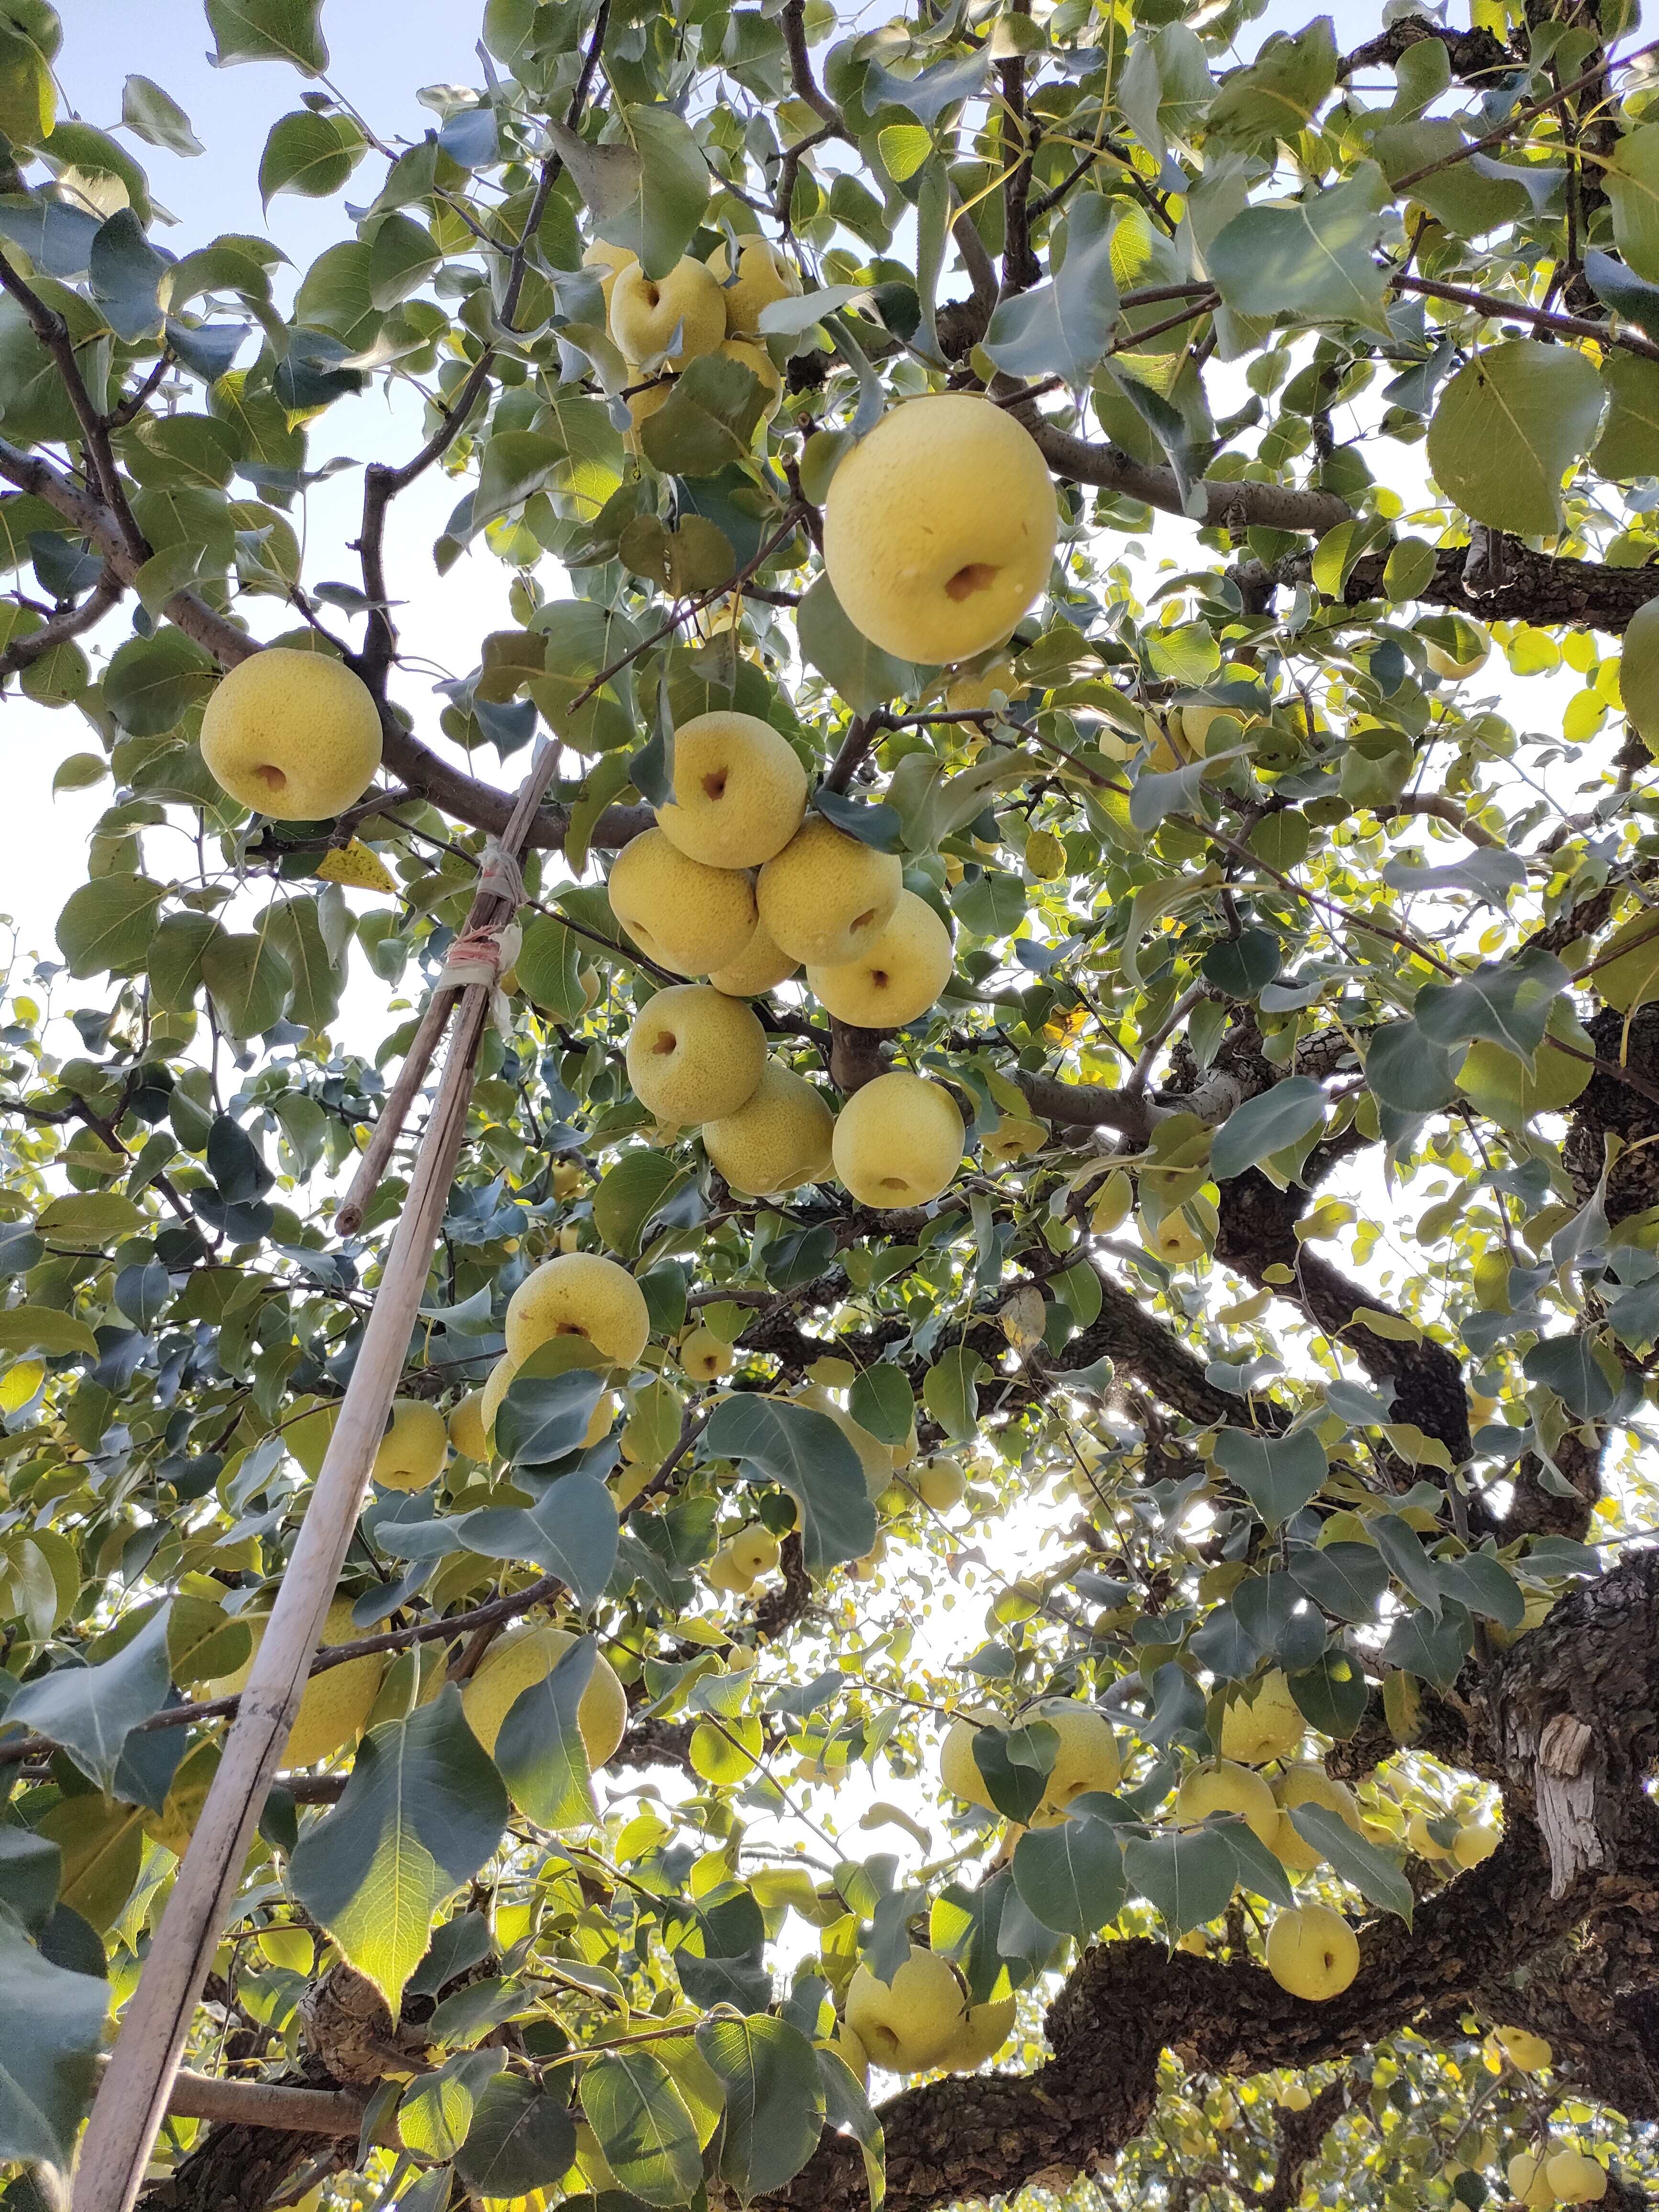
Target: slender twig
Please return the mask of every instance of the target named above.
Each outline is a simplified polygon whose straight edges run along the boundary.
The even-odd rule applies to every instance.
[[[0,285],[20,303],[33,333],[52,356],[82,430],[90,475],[118,524],[127,550],[140,562],[149,558],[150,550],[128,506],[111,445],[107,422],[90,398],[67,321],[44,301],[0,253]]]
[[[1601,345],[1613,345],[1659,362],[1659,343],[1631,330],[1613,330],[1609,325],[1459,286],[1401,275],[1390,278],[1390,288],[1464,306],[1492,319],[1517,320],[1565,336],[1592,340]]]
[[[1501,125],[1480,137],[1467,143],[1455,152],[1416,168],[1392,181],[1395,197],[1425,179],[1462,162],[1509,139],[1518,125],[1550,110],[1610,73],[1613,68],[1626,68],[1637,61],[1659,51],[1658,39],[1622,57],[1616,64],[1605,58],[1547,96],[1519,105]]]

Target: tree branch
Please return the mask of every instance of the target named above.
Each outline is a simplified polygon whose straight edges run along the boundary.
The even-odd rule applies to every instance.
[[[60,610],[36,632],[14,639],[0,653],[0,681],[40,661],[59,645],[89,630],[119,601],[124,586],[107,565],[95,583],[77,604]]]
[[[1126,495],[1154,507],[1209,526],[1256,527],[1324,533],[1352,516],[1348,503],[1333,493],[1253,482],[1202,479],[1194,489],[1204,495],[1204,513],[1194,519],[1188,514],[1173,469],[1139,463],[1114,447],[1091,443],[1050,423],[1029,399],[1010,409],[1030,432],[1050,466],[1060,477]]]

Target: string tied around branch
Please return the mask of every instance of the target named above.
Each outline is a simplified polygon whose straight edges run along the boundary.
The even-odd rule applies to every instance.
[[[459,990],[472,985],[483,985],[491,990],[490,1012],[493,1024],[504,1038],[511,1035],[511,1006],[499,981],[516,963],[522,942],[522,931],[514,916],[525,896],[521,872],[517,862],[493,838],[486,844],[478,880],[478,895],[493,895],[506,902],[506,910],[498,920],[467,928],[453,939],[436,988]]]

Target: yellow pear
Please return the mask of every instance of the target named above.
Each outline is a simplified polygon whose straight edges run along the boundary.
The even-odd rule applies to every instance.
[[[1322,1855],[1299,1835],[1290,1816],[1292,1808],[1312,1804],[1334,1811],[1356,1833],[1363,1832],[1359,1808],[1350,1790],[1327,1774],[1322,1765],[1308,1763],[1292,1766],[1280,1778],[1273,1793],[1281,1809],[1274,1834],[1264,1838],[1282,1864],[1292,1872],[1310,1873],[1323,1863]]]
[[[886,652],[912,663],[937,664],[969,659],[1005,641],[1047,582],[1057,534],[1057,501],[1045,461],[1029,433],[1005,410],[975,394],[949,393],[915,398],[893,409],[841,462],[830,485],[823,520],[823,562],[837,600],[854,627]]]
[[[469,1393],[450,1411],[447,1425],[449,1442],[463,1457],[481,1463],[489,1457],[489,1442],[483,1419],[484,1390],[481,1389]]]
[[[728,246],[723,240],[708,258],[707,266],[723,292],[727,331],[738,337],[757,332],[760,311],[775,301],[801,295],[802,283],[799,269],[780,248],[757,233],[738,235],[736,275],[733,278]]]
[[[821,1413],[832,1421],[853,1445],[858,1455],[870,1498],[875,1498],[888,1486],[891,1474],[890,1449],[866,1430],[821,1386],[808,1383],[793,1393],[793,1401]]]
[[[781,853],[799,829],[806,808],[806,772],[786,739],[767,722],[746,713],[710,712],[690,720],[675,731],[673,801],[656,810],[657,824],[677,848],[695,860],[722,869],[756,868]]]
[[[358,1735],[373,1706],[386,1664],[385,1654],[368,1654],[309,1677],[282,1757],[283,1767],[307,1767],[335,1755]],[[268,1616],[246,1616],[254,1640],[247,1662],[234,1674],[208,1684],[208,1696],[216,1698],[238,1693],[245,1687],[268,1624]],[[325,1615],[319,1642],[324,1647],[356,1640],[350,1597],[336,1597]]]
[[[428,1487],[441,1474],[447,1456],[448,1436],[444,1417],[430,1401],[401,1399],[393,1401],[391,1422],[377,1449],[372,1469],[374,1481],[381,1487],[401,1492],[416,1492]]]
[[[877,1077],[860,1089],[848,1102],[836,1122],[832,1150],[835,1173],[858,1202],[879,1211],[927,1206],[949,1186],[961,1162],[965,1134],[961,1115],[951,1095],[939,1084],[896,1070]]]
[[[731,1372],[735,1363],[732,1347],[708,1328],[700,1327],[689,1332],[678,1346],[678,1357],[684,1371],[696,1381],[708,1382]]]
[[[611,910],[629,937],[653,960],[680,975],[698,975],[727,966],[744,951],[756,926],[756,891],[748,876],[735,870],[711,867],[684,854],[660,830],[652,829],[633,838],[617,857],[607,885]]]
[[[1532,2153],[1516,2154],[1507,2161],[1506,2176],[1513,2200],[1533,2212],[1542,2212],[1556,2200],[1547,2176],[1546,2159]]]
[[[1062,1817],[1073,1799],[1089,1791],[1115,1791],[1121,1778],[1121,1759],[1111,1724],[1096,1708],[1076,1699],[1047,1698],[1021,1715],[1022,1722],[1041,1721],[1054,1728],[1060,1738],[1042,1802],[1033,1817],[1033,1825],[1046,1825]]]
[[[1153,1227],[1143,1211],[1136,1218],[1146,1249],[1169,1265],[1181,1265],[1202,1256],[1208,1249],[1203,1238],[1190,1224],[1179,1209],[1164,1213]]]
[[[1506,2058],[1517,2072],[1528,2075],[1549,2069],[1553,2063],[1553,2048],[1547,2039],[1516,2026],[1496,2026],[1488,2039],[1488,2045]]]
[[[1650,751],[1659,757],[1659,597],[1646,600],[1635,612],[1624,633],[1620,673],[1620,696],[1627,720],[1643,738]]]
[[[733,997],[750,997],[768,991],[795,974],[801,963],[779,949],[758,919],[748,944],[734,961],[710,973],[709,981],[718,989]]]
[[[636,457],[643,451],[640,434],[644,424],[667,403],[674,389],[674,379],[665,374],[652,381],[641,366],[631,362],[627,367],[628,388],[625,403],[629,410],[629,427],[623,434],[624,450]]]
[[[544,1622],[525,1622],[507,1632],[490,1646],[482,1663],[463,1687],[463,1708],[469,1727],[486,1751],[493,1753],[505,1716],[521,1692],[546,1677],[575,1639],[570,1632]],[[603,1767],[616,1751],[626,1729],[628,1709],[625,1688],[603,1653],[595,1653],[591,1675],[578,1705],[577,1720],[591,1771]]]
[[[634,1278],[617,1263],[598,1255],[578,1253],[557,1255],[536,1268],[512,1294],[505,1320],[506,1351],[520,1364],[540,1345],[561,1334],[584,1337],[614,1365],[631,1368],[637,1361],[649,1336],[649,1317],[645,1298]]]
[[[1265,1947],[1267,1968],[1273,1979],[1288,1992],[1311,2002],[1323,2002],[1340,1994],[1353,1983],[1359,1964],[1358,1944],[1353,1931],[1341,1915],[1328,1906],[1312,1904],[1276,1914]]]
[[[1312,2101],[1312,2095],[1305,2084],[1298,2081],[1293,2081],[1286,2085],[1280,2093],[1277,2100],[1281,2108],[1293,2112],[1302,2112],[1309,2109]]]
[[[803,1078],[769,1057],[751,1097],[736,1113],[703,1125],[701,1134],[709,1161],[736,1193],[757,1198],[787,1191],[806,1181],[821,1179],[830,1171],[835,1119],[823,1093]]]
[[[975,711],[988,708],[993,695],[999,692],[1009,697],[1019,688],[1012,661],[1006,656],[999,656],[978,673],[964,670],[953,675],[944,693],[944,704],[947,710],[957,712]]]
[[[1006,2043],[1016,2022],[1017,2000],[1011,1997],[969,2007],[955,2039],[938,2063],[957,2072],[973,2071],[995,2056]]]
[[[1213,1813],[1238,1814],[1258,1839],[1272,1848],[1277,1838],[1280,1813],[1270,1785],[1252,1769],[1224,1759],[1200,1766],[1184,1778],[1176,1796],[1176,1814],[1182,1823],[1197,1825]]]
[[[776,1569],[781,1557],[779,1540],[760,1522],[749,1523],[729,1540],[726,1548],[738,1571],[745,1573],[750,1582]]]
[[[146,1808],[140,1817],[143,1833],[182,1859],[199,1817],[222,1755],[219,1745],[204,1736],[188,1752],[175,1770],[160,1812]]]
[[[947,1960],[915,1944],[889,1985],[860,1964],[851,1978],[845,2005],[845,2020],[868,2053],[872,2063],[894,2073],[921,2072],[939,2063],[960,2033],[966,2005],[963,1988]]]
[[[652,366],[662,361],[677,372],[696,356],[716,350],[726,335],[726,306],[718,283],[704,264],[685,256],[661,279],[648,278],[636,261],[618,269],[611,288],[608,316],[611,337],[629,362]]]
[[[763,392],[761,421],[769,423],[776,414],[784,396],[784,381],[763,340],[742,337],[727,338],[718,349],[722,356],[739,362],[755,375]]]
[[[1437,1813],[1432,1816],[1419,1813],[1411,1815],[1407,1825],[1406,1839],[1410,1850],[1417,1856],[1433,1860],[1449,1861],[1453,1856],[1450,1847],[1441,1844],[1430,1832],[1429,1822],[1431,1817],[1437,1819],[1444,1817]]]
[[[934,1455],[923,1462],[915,1474],[915,1487],[924,1505],[935,1513],[947,1513],[961,1502],[966,1492],[966,1478],[959,1462],[949,1456]]]
[[[748,1597],[752,1592],[755,1577],[743,1571],[729,1544],[720,1547],[704,1571],[711,1588],[741,1599]]]
[[[1307,1725],[1282,1671],[1272,1670],[1249,1699],[1239,1698],[1228,1705],[1222,1722],[1221,1749],[1223,1756],[1255,1766],[1288,1757],[1300,1743]]]
[[[484,1433],[487,1445],[493,1449],[494,1430],[501,1401],[520,1363],[504,1353],[495,1364],[480,1394],[480,1423]]]
[[[659,991],[636,1016],[625,1043],[625,1064],[631,1088],[659,1122],[678,1127],[723,1118],[744,1106],[757,1087],[766,1060],[765,1034],[748,1006],[707,984],[685,984]]]
[[[860,2037],[844,2021],[839,2023],[829,2046],[842,2061],[864,2088],[867,2090],[870,2063],[868,2054]]]
[[[1552,2195],[1558,2203],[1573,2204],[1600,2202],[1607,2193],[1608,2176],[1606,2168],[1592,2157],[1577,2148],[1566,2148],[1547,2157],[1543,2173]]]
[[[1453,1841],[1452,1855],[1459,1867],[1468,1869],[1483,1862],[1496,1851],[1502,1839],[1501,1832],[1489,1823],[1474,1822],[1461,1826]]]
[[[831,967],[855,960],[877,939],[894,913],[902,888],[902,866],[896,854],[884,854],[838,830],[820,814],[808,817],[783,849],[762,866],[754,893],[760,921],[781,951],[800,962]]]
[[[1426,657],[1430,670],[1444,679],[1458,679],[1475,673],[1485,665],[1491,650],[1490,635],[1480,624],[1460,617],[1455,618],[1458,634],[1455,648],[1449,648],[1433,641],[1426,642]]]
[[[952,972],[953,950],[949,930],[928,902],[907,890],[901,890],[892,915],[878,936],[849,963],[830,966],[806,965],[806,981],[827,1012],[844,1022],[871,1029],[895,1028],[916,1019],[934,1004]]]
[[[981,1708],[957,1715],[946,1730],[941,1744],[939,1771],[943,1789],[963,1802],[994,1812],[997,1810],[976,1763],[973,1745],[983,1723],[1000,1726],[1000,1717]]]
[[[599,269],[601,287],[607,319],[616,276],[622,269],[637,262],[637,255],[630,249],[613,245],[603,240],[596,240],[585,250],[582,258],[582,266]]]
[[[241,804],[277,820],[321,820],[334,817],[364,795],[380,766],[382,739],[380,710],[365,684],[338,660],[325,653],[270,647],[240,663],[222,678],[209,700],[201,724],[200,746],[207,767],[222,788]]]

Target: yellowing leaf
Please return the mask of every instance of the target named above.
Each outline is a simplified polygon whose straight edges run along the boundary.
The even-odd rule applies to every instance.
[[[398,889],[396,879],[376,854],[359,839],[353,838],[347,847],[330,848],[314,872],[319,880],[392,895]]]

